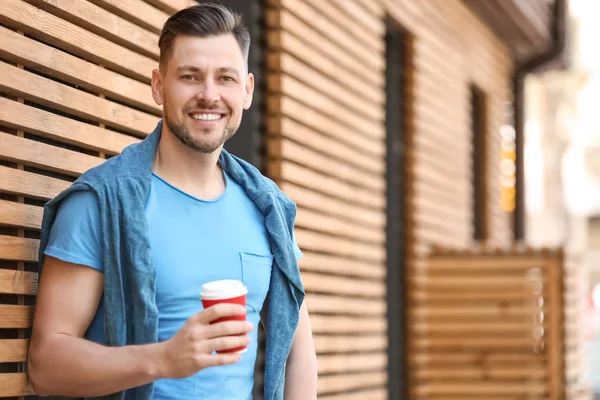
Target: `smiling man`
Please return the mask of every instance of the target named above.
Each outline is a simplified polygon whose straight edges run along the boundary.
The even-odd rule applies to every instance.
[[[166,22],[160,37],[160,68],[152,72],[152,93],[156,103],[163,106],[163,119],[145,140],[124,150],[122,154],[85,173],[71,187],[46,204],[41,235],[39,291],[29,354],[29,378],[39,395],[120,399],[157,399],[246,400],[252,398],[253,375],[257,352],[257,323],[262,322],[267,335],[265,399],[316,399],[316,358],[297,260],[302,256],[294,237],[295,204],[252,166],[224,151],[223,144],[237,132],[244,111],[251,106],[255,78],[247,70],[250,36],[240,17],[220,5],[202,4],[178,12]],[[199,296],[203,283],[222,279],[238,279],[248,288],[247,307],[223,304],[203,309]],[[248,345],[244,354],[218,353],[218,351]],[[247,321],[213,322],[245,313]]]

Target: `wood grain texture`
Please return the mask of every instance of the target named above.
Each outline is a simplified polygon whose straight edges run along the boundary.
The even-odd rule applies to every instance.
[[[55,46],[68,51],[87,60],[96,62],[103,65],[109,66],[117,71],[149,84],[152,70],[159,65],[156,61],[125,48],[36,7],[19,0],[4,0],[2,6],[2,11],[0,15],[0,23],[20,30],[43,41],[50,42]],[[131,5],[131,0],[122,3]]]
[[[22,97],[28,100],[83,118],[102,123],[115,128],[122,129],[140,136],[144,136],[153,131],[158,121],[157,117],[90,94],[7,64],[2,62],[1,67],[3,72],[0,76],[0,90],[12,95]]]

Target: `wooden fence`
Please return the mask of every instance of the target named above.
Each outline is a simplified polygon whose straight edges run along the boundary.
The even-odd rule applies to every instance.
[[[412,338],[408,345],[411,349],[410,368],[414,377],[411,399],[538,399],[565,399],[564,273],[562,251],[527,251],[435,252],[427,258],[427,267],[411,278],[410,323]]]

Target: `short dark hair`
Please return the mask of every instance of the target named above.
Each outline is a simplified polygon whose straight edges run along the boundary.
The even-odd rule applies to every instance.
[[[160,59],[160,64],[161,68],[165,68],[172,54],[174,41],[178,35],[185,35],[203,37],[233,34],[239,45],[247,65],[250,43],[250,35],[241,15],[232,11],[223,5],[214,3],[202,3],[181,10],[169,17],[164,25],[159,39]]]

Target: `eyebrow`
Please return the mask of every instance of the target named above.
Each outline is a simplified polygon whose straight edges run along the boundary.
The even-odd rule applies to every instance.
[[[189,72],[202,73],[202,69],[198,67],[190,65],[184,65],[177,68],[178,73],[179,72]],[[222,73],[231,73],[236,74],[239,76],[241,76],[240,72],[235,68],[231,67],[221,67],[217,69],[217,72]]]

